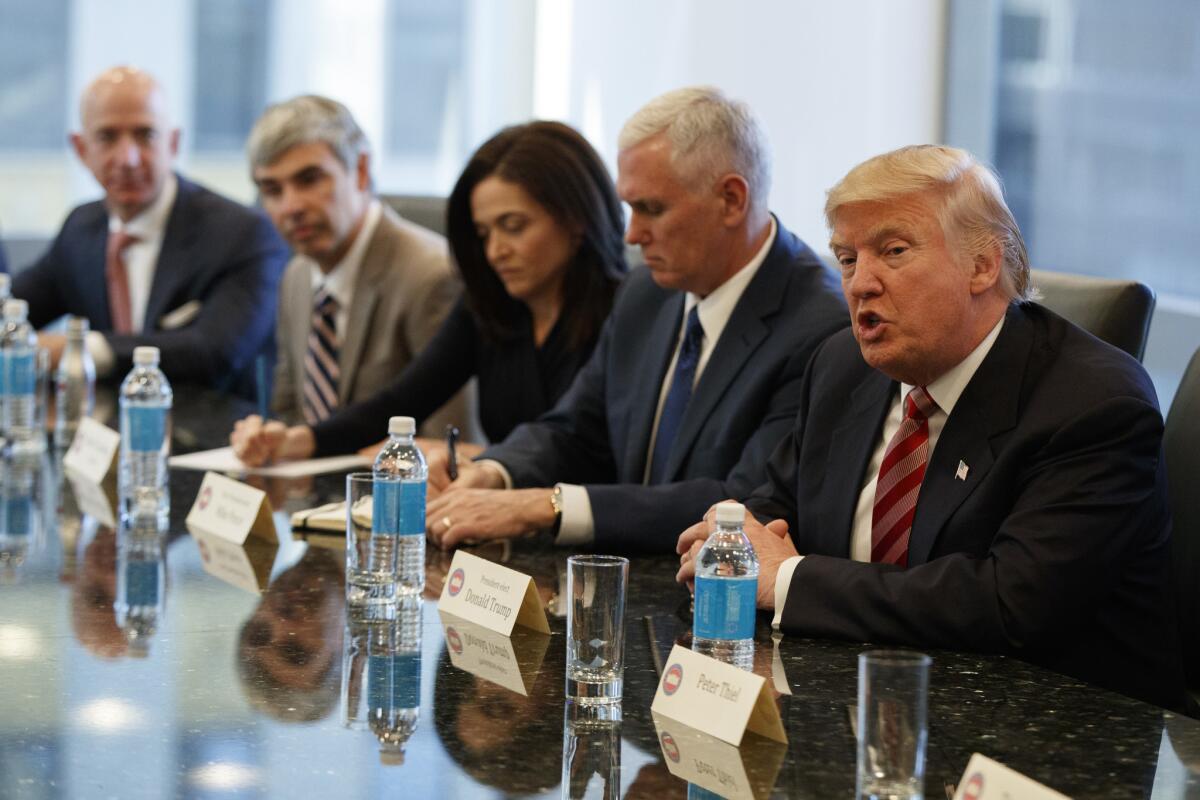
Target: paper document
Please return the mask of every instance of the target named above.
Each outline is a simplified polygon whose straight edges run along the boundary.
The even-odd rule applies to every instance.
[[[320,531],[331,531],[344,532],[346,528],[346,502],[334,502],[315,508],[295,512],[291,515],[290,522],[292,528]],[[364,497],[357,503],[354,514],[356,523],[361,526],[370,528],[372,521],[372,506],[370,497]]]
[[[356,455],[341,456],[285,462],[257,468],[248,467],[237,458],[229,446],[211,450],[169,457],[169,467],[184,469],[267,476],[265,477],[293,478],[343,471],[372,466],[371,459]]]

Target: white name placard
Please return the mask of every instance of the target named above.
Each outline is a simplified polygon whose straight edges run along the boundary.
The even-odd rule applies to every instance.
[[[64,468],[83,480],[98,484],[102,483],[113,469],[120,442],[119,433],[89,417],[84,417],[80,421],[76,434],[63,459]]]
[[[442,611],[440,615],[449,656],[453,665],[458,668],[524,696],[528,696],[530,688],[541,666],[549,641],[549,635],[519,626],[510,637]]]
[[[265,493],[238,481],[209,471],[205,476],[193,505],[185,521],[189,531],[211,535],[241,546],[251,534],[264,541],[278,542],[269,501]]]
[[[1051,789],[979,753],[974,753],[970,760],[954,795],[955,800],[1071,800],[1067,796]]]
[[[514,625],[519,625],[549,634],[549,628],[533,578],[521,573],[459,550],[455,553],[438,604],[439,609],[507,636],[511,635]]]
[[[675,645],[665,663],[652,706],[652,711],[736,746],[740,744],[746,729],[765,737],[786,743],[787,739],[773,697],[765,679],[752,673]]]
[[[673,775],[730,800],[759,800],[770,795],[787,752],[786,744],[749,734],[740,748],[658,714],[653,714],[654,723],[665,764]]]
[[[195,528],[189,532],[195,540],[206,572],[229,584],[257,595],[265,590],[269,582],[270,571],[279,547],[278,543],[264,542],[252,539],[241,545],[235,544],[223,538],[204,533]]]
[[[99,484],[86,479],[69,470],[64,470],[79,511],[96,519],[100,525],[111,528],[116,528],[116,516],[117,500],[115,482],[109,479]]]

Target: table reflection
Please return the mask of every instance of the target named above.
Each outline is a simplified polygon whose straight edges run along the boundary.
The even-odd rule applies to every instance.
[[[257,607],[241,628],[238,638],[238,674],[244,694],[253,708],[275,719],[286,722],[308,722],[322,719],[329,715],[338,702],[344,605],[344,576],[341,562],[327,549],[308,547],[298,562],[278,575],[264,593]]]

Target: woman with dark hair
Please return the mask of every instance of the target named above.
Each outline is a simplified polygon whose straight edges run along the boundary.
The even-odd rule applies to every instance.
[[[389,416],[400,413],[422,419],[442,405],[472,377],[477,377],[481,423],[490,441],[500,441],[518,424],[533,419],[554,405],[591,353],[624,272],[623,217],[611,178],[596,152],[580,134],[562,123],[539,121],[503,129],[474,153],[454,187],[447,205],[447,232],[451,250],[463,278],[465,293],[429,344],[390,386],[365,401],[345,407],[315,426],[286,426],[252,417],[238,422],[230,439],[236,453],[249,466],[273,460],[350,453],[383,438]]]

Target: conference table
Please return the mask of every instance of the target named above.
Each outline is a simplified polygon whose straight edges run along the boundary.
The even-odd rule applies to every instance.
[[[539,537],[470,548],[473,553],[534,577],[552,631],[548,636],[521,629],[506,638],[439,613],[436,601],[453,554],[427,548],[427,596],[419,611],[419,666],[382,697],[369,673],[372,627],[344,607],[343,548],[339,536],[291,530],[290,513],[342,497],[343,475],[255,483],[271,498],[277,543],[254,537],[241,546],[189,531],[184,522],[204,474],[172,469],[170,523],[153,548],[134,550],[97,504],[106,490],[64,478],[60,454],[50,448],[44,457],[4,465],[0,538],[0,798],[588,797],[669,798],[693,796],[842,798],[854,796],[857,657],[870,644],[773,636],[765,618],[759,620],[754,666],[774,695],[789,740],[785,746],[749,733],[737,749],[653,717],[649,709],[667,653],[690,638],[690,595],[673,580],[677,559],[670,555],[632,555],[626,617],[625,691],[619,720],[584,719],[563,698],[565,553]],[[1200,797],[1200,726],[1196,721],[1010,658],[931,650],[926,798],[946,798],[977,751],[1074,798]],[[233,420],[250,409],[234,400],[176,389],[173,446],[179,453],[223,445]],[[134,595],[155,613],[133,616]],[[379,707],[401,724],[380,724]]]

